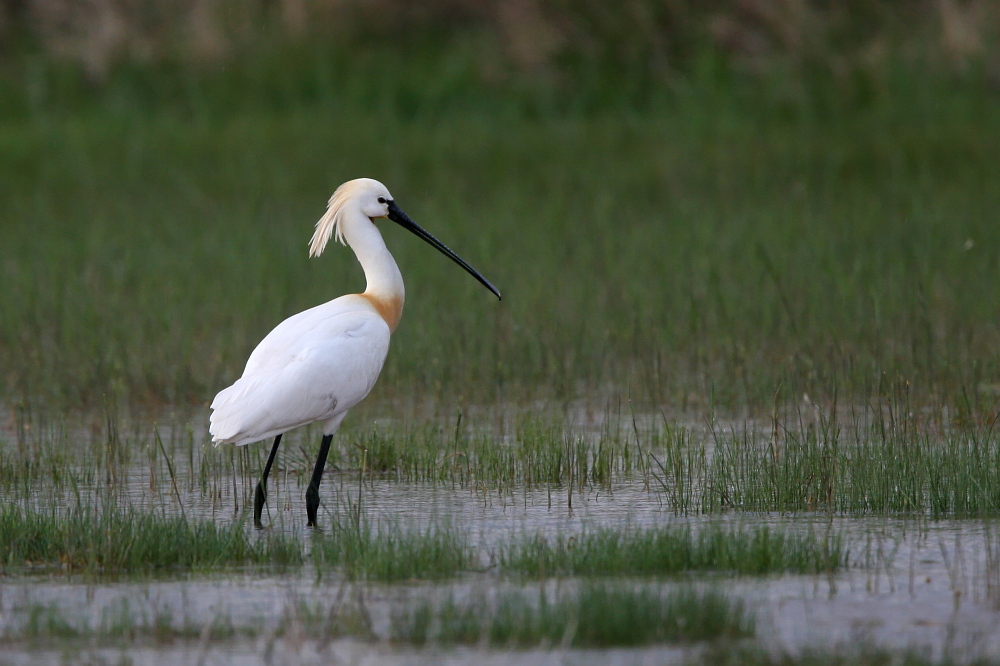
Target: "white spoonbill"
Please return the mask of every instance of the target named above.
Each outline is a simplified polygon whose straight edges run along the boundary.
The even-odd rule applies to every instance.
[[[403,278],[374,221],[386,217],[419,236],[464,268],[499,298],[500,293],[487,279],[411,219],[397,205],[384,184],[364,177],[343,183],[330,198],[327,212],[317,223],[310,244],[310,257],[320,255],[332,236],[352,248],[364,270],[367,286],[365,293],[345,295],[292,316],[273,329],[251,353],[241,378],[218,394],[211,405],[210,430],[213,442],[241,446],[274,436],[274,442],[255,493],[254,522],[259,528],[267,481],[283,432],[314,422],[323,422],[321,447],[306,493],[308,525],[315,526],[319,499],[318,491],[332,438],[349,410],[363,400],[375,384],[387,354],[391,335],[401,318],[404,300]]]

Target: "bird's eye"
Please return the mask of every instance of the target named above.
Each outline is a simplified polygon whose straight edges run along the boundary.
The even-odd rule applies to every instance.
[[[384,204],[386,203],[386,199],[384,197],[380,197],[379,196],[378,201],[380,204]]]

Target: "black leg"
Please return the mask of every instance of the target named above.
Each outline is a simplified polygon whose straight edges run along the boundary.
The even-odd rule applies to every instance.
[[[332,434],[323,436],[320,450],[310,482],[306,492],[306,501],[308,522],[308,526],[316,526],[316,518],[319,502],[319,495],[318,490],[326,462],[333,435]]]
[[[262,527],[261,520],[262,510],[265,503],[267,495],[266,490],[267,479],[276,455],[281,439],[282,435],[278,434],[274,441],[267,461],[264,468],[261,478],[256,487],[254,505],[254,525],[258,528]]]

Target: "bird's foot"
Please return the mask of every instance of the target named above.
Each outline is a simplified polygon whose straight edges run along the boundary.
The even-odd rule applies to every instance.
[[[319,502],[319,497],[318,488],[310,483],[305,495],[308,521],[307,522],[307,526],[312,527],[316,527],[316,519]]]
[[[261,521],[263,507],[266,502],[267,494],[263,483],[259,482],[256,487],[254,501],[254,526],[259,529],[263,528]]]

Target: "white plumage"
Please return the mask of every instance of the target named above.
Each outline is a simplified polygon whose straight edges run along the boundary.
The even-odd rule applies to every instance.
[[[214,441],[243,445],[280,434],[294,428],[318,421],[324,421],[324,434],[332,434],[347,411],[366,397],[376,382],[389,349],[390,329],[368,300],[355,295],[347,295],[288,318],[266,336],[250,356],[242,377],[230,387],[220,392],[212,403],[211,431]]]
[[[271,437],[276,438],[255,495],[255,523],[260,526],[260,514],[266,498],[266,480],[283,433],[294,428],[321,421],[324,436],[316,466],[306,494],[309,524],[314,524],[320,481],[332,437],[349,410],[366,397],[378,378],[388,352],[390,337],[401,317],[405,295],[401,274],[373,221],[387,217],[416,234],[461,265],[500,298],[495,287],[439,241],[413,222],[395,203],[385,186],[375,180],[363,178],[343,183],[330,198],[327,212],[317,223],[310,245],[310,256],[320,256],[332,236],[351,247],[364,270],[368,286],[364,293],[346,295],[287,318],[271,331],[251,353],[241,378],[217,395],[211,405],[210,430],[213,442],[243,445]]]

